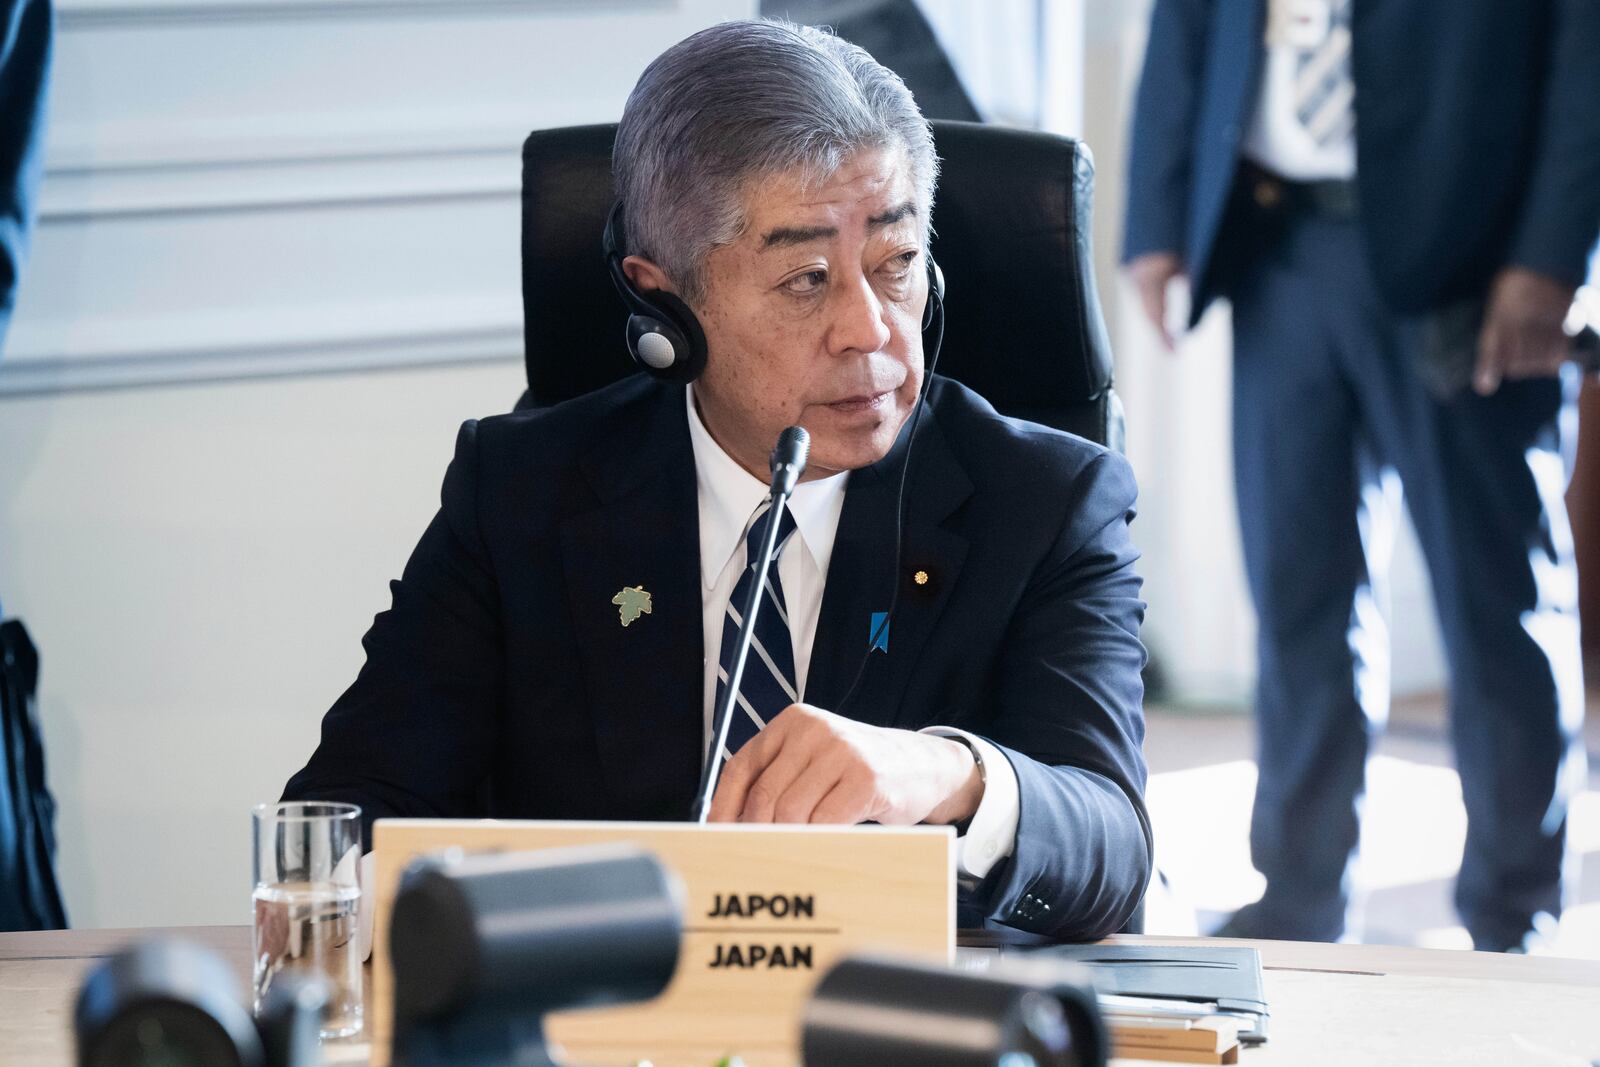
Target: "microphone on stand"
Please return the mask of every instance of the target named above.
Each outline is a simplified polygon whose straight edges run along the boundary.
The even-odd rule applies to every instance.
[[[809,449],[809,433],[800,426],[791,426],[782,431],[771,456],[772,485],[771,491],[776,507],[780,496],[785,502],[792,493],[806,467]]]
[[[791,426],[782,431],[771,456],[770,508],[762,520],[767,523],[756,568],[756,577],[742,606],[742,617],[734,658],[722,697],[713,717],[712,742],[692,811],[692,821],[703,824],[707,822],[727,740],[733,707],[738,695],[754,632],[755,620],[763,599],[761,595],[776,547],[776,541],[784,508],[805,469],[809,450],[809,434],[800,426]]]

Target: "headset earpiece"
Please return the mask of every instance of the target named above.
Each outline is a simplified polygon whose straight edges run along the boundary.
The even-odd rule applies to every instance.
[[[622,206],[620,200],[611,208],[603,234],[602,245],[609,274],[630,314],[626,328],[626,342],[630,354],[641,369],[660,379],[677,382],[690,382],[699,377],[705,367],[707,346],[703,331],[695,315],[678,296],[663,290],[640,291],[628,278],[622,264],[623,235]]]

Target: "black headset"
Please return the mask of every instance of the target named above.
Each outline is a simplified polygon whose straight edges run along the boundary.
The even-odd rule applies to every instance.
[[[681,298],[664,290],[643,291],[634,286],[623,269],[623,205],[619,200],[610,210],[601,241],[608,272],[630,314],[625,331],[628,351],[640,368],[657,379],[675,382],[694,382],[705,370],[708,344],[696,316]],[[938,339],[942,339],[944,276],[931,255],[927,255],[928,293],[921,329],[935,338],[935,346],[926,362],[936,363]]]

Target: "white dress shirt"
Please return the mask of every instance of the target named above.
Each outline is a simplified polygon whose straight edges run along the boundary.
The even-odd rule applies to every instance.
[[[1306,17],[1320,6],[1325,10],[1328,0],[1269,0],[1265,61],[1257,103],[1243,146],[1244,155],[1268,170],[1294,181],[1343,180],[1354,178],[1356,167],[1356,143],[1353,125],[1347,135],[1322,145],[1309,133],[1297,115],[1295,86],[1300,56],[1315,43],[1297,41],[1295,25],[1317,24],[1317,17]],[[1320,13],[1325,26],[1326,11]]]
[[[768,494],[768,485],[739,466],[710,435],[697,412],[692,385],[687,392],[688,418],[697,476],[705,658],[703,692],[705,747],[709,747],[726,608],[746,564],[746,537],[755,511]],[[828,568],[843,507],[848,474],[844,473],[798,484],[788,505],[797,526],[778,560],[777,571],[788,612],[796,672],[796,690],[804,702],[807,677]],[[929,727],[924,732],[960,737],[972,745],[982,764],[986,782],[983,798],[958,846],[958,872],[967,881],[981,879],[1014,849],[1020,806],[1016,775],[1005,755],[984,739],[953,728]]]

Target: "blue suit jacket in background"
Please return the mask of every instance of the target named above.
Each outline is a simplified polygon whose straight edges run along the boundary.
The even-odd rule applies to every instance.
[[[1480,292],[1497,269],[1516,264],[1574,284],[1581,282],[1600,226],[1600,0],[1353,0],[1352,63],[1356,87],[1358,190],[1371,263],[1382,291],[1395,310],[1419,311]],[[1124,259],[1155,250],[1182,252],[1191,277],[1195,321],[1217,292],[1216,255],[1242,143],[1254,111],[1263,65],[1266,0],[1156,0],[1135,114]]]
[[[46,95],[52,43],[53,18],[50,0],[0,0],[0,355],[3,350],[16,299],[20,271],[26,256],[43,158]]]
[[[441,507],[364,641],[368,661],[325,718],[320,747],[287,787],[285,797],[345,800],[362,805],[368,817],[398,816],[640,820],[685,819],[698,784],[704,743],[702,601],[696,476],[683,388],[636,377],[560,406],[466,423],[444,483]],[[1004,418],[963,386],[942,379],[934,385],[916,442],[908,493],[903,573],[928,572],[925,586],[903,579],[886,655],[874,651],[846,714],[873,724],[914,729],[937,723],[965,728],[1000,745],[1018,774],[1021,815],[1014,855],[963,901],[963,924],[989,919],[1065,938],[1092,938],[1118,930],[1136,907],[1151,870],[1150,830],[1143,800],[1141,601],[1129,532],[1136,487],[1122,457],[1073,436]],[[851,474],[826,583],[805,697],[813,705],[836,709],[862,662],[872,613],[888,609],[893,577],[896,490],[905,432],[886,460]],[[651,593],[654,611],[623,628],[612,597],[633,585]]]

